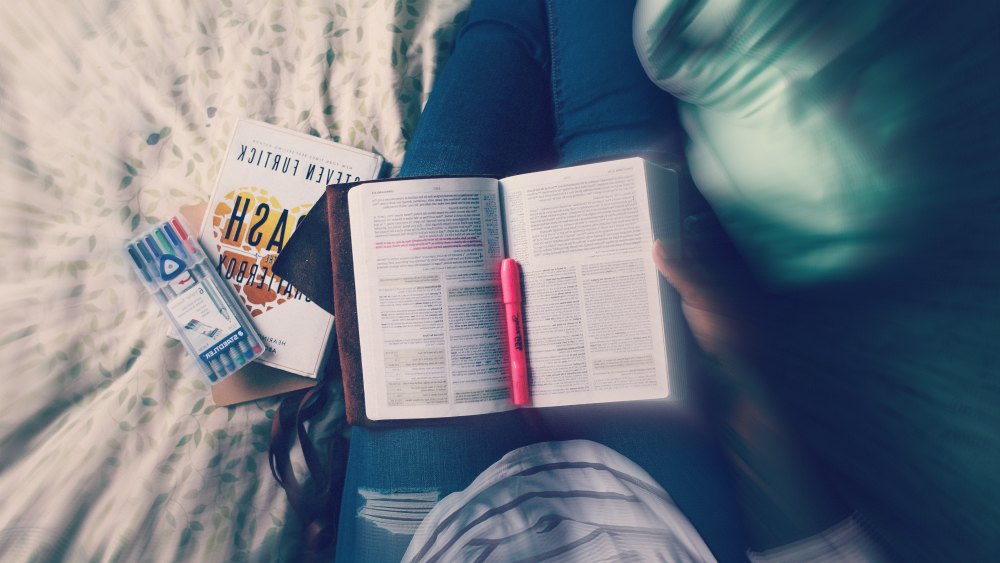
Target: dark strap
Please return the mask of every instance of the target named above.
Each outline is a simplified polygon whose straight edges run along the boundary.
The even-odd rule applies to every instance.
[[[346,467],[347,441],[343,436],[343,419],[338,419],[335,423],[324,463],[307,430],[307,423],[320,419],[329,400],[331,390],[327,384],[331,377],[324,377],[315,387],[290,394],[283,399],[276,410],[272,422],[269,462],[272,474],[285,491],[290,505],[304,523],[306,551],[314,554],[327,548],[335,542],[341,498],[341,485]],[[300,481],[293,470],[290,455],[296,441],[299,443],[306,466],[307,473],[305,481]]]

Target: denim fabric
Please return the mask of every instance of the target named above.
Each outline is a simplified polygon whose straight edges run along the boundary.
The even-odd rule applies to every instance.
[[[660,401],[651,401],[519,411],[384,429],[353,427],[337,540],[337,561],[399,561],[420,521],[439,499],[468,486],[479,474],[510,451],[529,444],[547,440],[589,439],[614,449],[646,470],[669,494],[720,561],[744,561],[747,544],[741,526],[737,502],[721,455],[697,419],[679,405]]]
[[[437,80],[407,152],[400,175],[479,174],[499,177],[587,161],[641,155],[659,162],[680,162],[681,132],[674,99],[649,81],[639,61],[631,39],[633,1],[571,0],[521,0],[514,2],[475,0],[454,51]]]
[[[537,0],[511,2],[489,0],[474,2],[448,62],[435,81],[431,95],[422,113],[414,136],[408,145],[400,176],[448,175],[487,175],[499,177],[549,167],[556,163],[553,142],[554,126],[548,64],[550,58],[544,4]]]
[[[635,2],[626,0],[550,0],[546,2],[550,36],[551,82],[556,128],[554,139],[560,165],[572,165],[586,161],[643,155],[656,162],[680,162],[681,147],[681,128],[677,117],[675,100],[649,80],[637,56],[632,39],[632,16]]]
[[[592,160],[639,155],[659,161],[677,162],[681,149],[674,100],[649,81],[636,56],[631,37],[632,1],[595,0],[477,0],[422,114],[401,171],[400,176],[456,174],[503,176]],[[675,406],[654,402],[564,408],[505,413],[390,429],[353,428],[337,543],[338,561],[399,561],[416,525],[437,499],[467,487],[476,476],[511,450],[542,440],[588,439],[607,445],[639,464],[667,490],[721,561],[744,560],[745,542],[723,463],[707,438]]]
[[[337,537],[336,560],[346,562],[399,562],[417,526],[436,501],[467,486],[485,469],[510,451],[541,440],[540,436],[525,424],[518,411],[434,423],[418,422],[405,427],[384,429],[353,427]]]

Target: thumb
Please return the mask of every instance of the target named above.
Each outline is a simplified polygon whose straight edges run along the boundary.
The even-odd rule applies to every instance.
[[[678,292],[682,301],[682,310],[695,338],[702,349],[709,354],[718,356],[727,352],[727,347],[733,343],[733,331],[728,318],[720,307],[719,301],[713,293],[713,288],[705,282],[709,279],[694,263],[671,257],[664,244],[656,240],[653,247],[654,262],[658,271]]]
[[[695,303],[699,302],[701,286],[698,282],[698,276],[691,264],[676,258],[671,258],[665,245],[659,240],[655,240],[653,247],[654,263],[659,272],[679,293],[683,301],[690,303]]]

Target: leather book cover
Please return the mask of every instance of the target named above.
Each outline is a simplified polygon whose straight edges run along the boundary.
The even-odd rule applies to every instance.
[[[330,357],[330,363],[338,363],[343,385],[347,421],[353,425],[383,425],[384,421],[370,421],[365,415],[363,383],[350,224],[347,198],[349,190],[357,184],[327,185],[326,192],[302,221],[274,264],[274,272],[290,281],[318,305],[334,314],[338,357]]]
[[[274,272],[292,283],[315,303],[334,315],[337,349],[337,355],[329,360],[331,364],[335,364],[343,383],[346,417],[350,424],[369,424],[364,408],[364,390],[362,378],[352,251],[347,196],[349,189],[356,184],[330,185],[301,222],[273,265]]]
[[[334,314],[333,286],[330,277],[332,270],[331,259],[330,232],[328,218],[327,192],[324,192],[298,224],[295,231],[279,254],[272,267],[275,273],[289,282],[304,294],[314,303],[329,313]]]
[[[369,424],[364,408],[364,388],[361,366],[361,354],[355,284],[352,245],[348,207],[348,193],[352,185],[332,185],[327,187],[327,209],[333,302],[340,365],[344,389],[346,415],[349,424]]]

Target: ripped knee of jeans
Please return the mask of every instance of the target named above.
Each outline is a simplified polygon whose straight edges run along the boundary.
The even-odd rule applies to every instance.
[[[357,489],[360,499],[357,517],[360,521],[367,522],[393,535],[413,535],[425,517],[440,499],[440,492],[435,490],[415,490],[383,491],[371,489]]]

